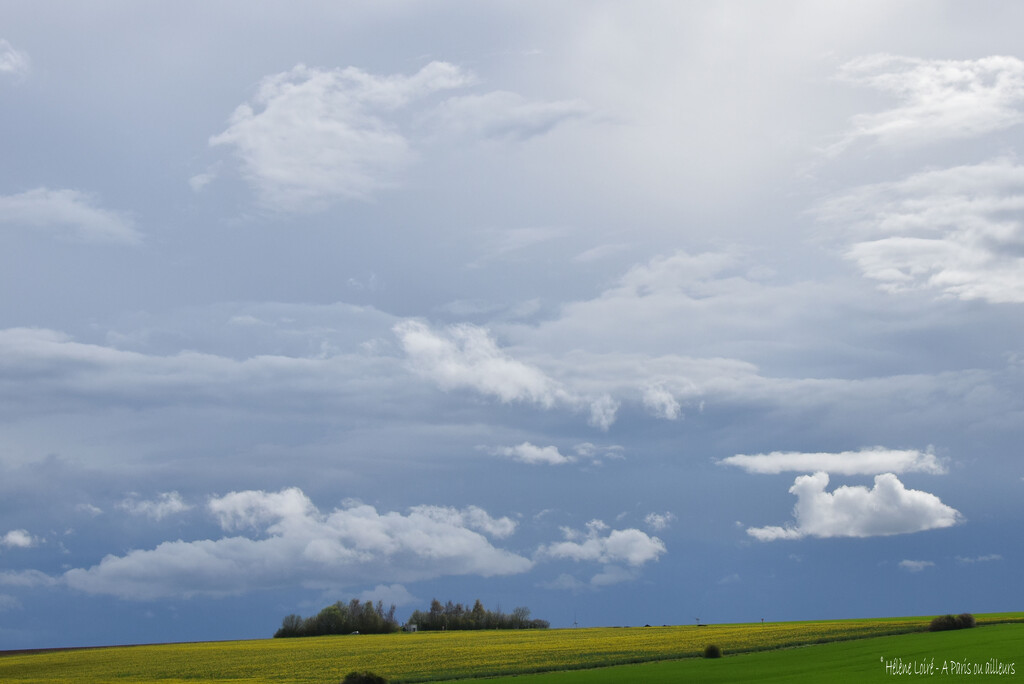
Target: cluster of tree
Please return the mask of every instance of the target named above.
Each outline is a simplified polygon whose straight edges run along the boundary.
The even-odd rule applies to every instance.
[[[517,607],[509,614],[504,613],[499,609],[494,611],[486,610],[478,598],[469,610],[460,603],[453,604],[450,600],[443,606],[437,599],[433,599],[428,612],[414,611],[409,620],[409,624],[416,625],[419,630],[466,630],[489,629],[545,629],[549,627],[549,621],[537,619],[530,619],[530,609],[525,607]]]
[[[957,615],[950,614],[936,617],[931,622],[929,627],[930,631],[940,631],[972,628],[976,626],[976,621],[973,615],[969,613],[964,613]]]
[[[323,609],[315,616],[306,618],[293,614],[284,618],[281,628],[274,634],[274,638],[313,636],[333,634],[379,634],[396,632],[399,628],[395,615],[396,608],[393,604],[386,612],[380,600],[375,604],[371,601],[362,603],[356,598],[346,604],[340,601]]]

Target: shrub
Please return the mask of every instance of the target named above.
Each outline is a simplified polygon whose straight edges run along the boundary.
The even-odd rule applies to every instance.
[[[969,613],[963,613],[959,615],[948,614],[936,617],[930,622],[929,631],[941,631],[971,628],[976,626],[976,622],[974,616]]]
[[[387,684],[387,679],[368,671],[360,672],[354,671],[346,675],[341,684]]]
[[[718,645],[712,644],[706,647],[704,651],[704,658],[722,658],[722,649]]]

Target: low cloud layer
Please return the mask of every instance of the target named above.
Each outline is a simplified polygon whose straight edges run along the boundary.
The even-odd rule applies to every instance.
[[[299,585],[312,588],[340,588],[375,582],[406,582],[450,575],[505,575],[525,572],[533,566],[532,560],[493,545],[489,538],[505,538],[514,532],[515,522],[508,518],[494,518],[477,507],[460,509],[432,506],[414,507],[408,513],[380,512],[371,506],[356,503],[323,514],[302,491],[292,488],[277,492],[243,491],[209,499],[208,508],[226,532],[244,532],[251,534],[193,541],[169,541],[148,550],[134,550],[122,556],[107,555],[97,566],[69,570],[62,576],[67,585],[80,591],[137,599],[200,595],[223,596],[276,587]]]
[[[795,522],[785,527],[773,526],[747,528],[747,534],[761,541],[815,537],[869,537],[911,533],[949,527],[962,521],[962,515],[931,493],[906,488],[896,475],[889,473],[876,475],[872,489],[862,486],[842,486],[828,493],[829,475],[823,471],[814,474],[797,477],[789,491],[798,498],[794,510]]]
[[[657,560],[667,551],[663,541],[637,529],[613,529],[598,519],[587,524],[585,531],[563,528],[564,541],[539,546],[530,557],[496,545],[516,533],[517,522],[509,517],[495,517],[478,507],[415,506],[405,513],[381,511],[354,501],[324,513],[297,487],[273,492],[246,490],[209,498],[206,509],[227,535],[217,539],[166,541],[151,549],[137,549],[122,555],[108,555],[93,567],[72,569],[57,577],[33,570],[0,574],[0,585],[27,587],[63,585],[82,592],[139,600],[200,596],[219,597],[290,586],[333,591],[375,585],[360,596],[404,605],[416,601],[404,584],[463,574],[490,577],[526,573],[541,561],[568,560],[602,566],[588,585],[593,588],[635,579],[645,564]],[[646,522],[655,529],[664,529],[673,518],[673,514],[650,514]],[[149,515],[146,505],[134,512]],[[21,543],[22,537],[12,532],[11,536]]]

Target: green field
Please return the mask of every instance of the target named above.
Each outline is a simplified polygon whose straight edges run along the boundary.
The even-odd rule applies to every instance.
[[[400,683],[548,672],[518,682],[681,681],[736,681],[751,677],[761,680],[771,676],[804,676],[817,681],[835,671],[853,676],[886,674],[879,657],[911,662],[920,658],[1016,661],[1024,643],[1024,625],[992,625],[1002,622],[1024,623],[1024,613],[977,615],[980,628],[956,632],[911,634],[926,629],[930,618],[922,617],[732,625],[428,633],[354,636],[141,646],[60,651],[0,656],[0,682],[338,682],[349,671],[366,668]],[[713,661],[696,658],[710,642],[722,646],[728,657]],[[962,655],[946,649],[959,644],[970,650]],[[612,665],[647,662],[624,671]]]
[[[824,681],[847,682],[880,682],[936,676],[937,681],[970,681],[992,679],[1010,681],[1024,678],[1024,626],[1007,624],[957,631],[933,633],[927,632],[832,643],[746,654],[715,660],[696,658],[577,671],[565,671],[485,680],[494,684],[506,682],[517,684],[618,684],[624,682],[641,682],[645,684],[675,684],[679,682],[699,682],[703,684],[746,682],[778,682],[816,684]],[[1013,671],[986,676],[985,667],[994,660]],[[484,680],[453,680],[461,684]],[[900,674],[899,666],[904,665],[906,674]],[[964,662],[970,666],[969,674],[965,671]],[[886,663],[895,668],[886,670]],[[933,674],[927,674],[930,664]]]

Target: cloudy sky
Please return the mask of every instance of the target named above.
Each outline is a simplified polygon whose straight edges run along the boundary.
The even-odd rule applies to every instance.
[[[1024,405],[1024,120],[1024,8],[1008,3],[903,2],[661,3],[564,2],[48,3],[8,0],[0,11],[0,648],[269,637],[285,616],[355,597],[397,604],[402,617],[436,597],[509,610],[524,604],[556,626],[780,620],[1021,610]]]

